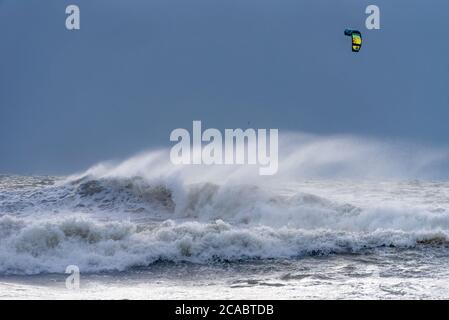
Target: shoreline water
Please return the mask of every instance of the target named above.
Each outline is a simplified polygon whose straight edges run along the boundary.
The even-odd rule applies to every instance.
[[[199,265],[184,263],[168,263],[162,262],[152,266],[123,272],[110,272],[94,274],[81,274],[80,290],[70,290],[65,287],[65,274],[48,274],[28,276],[0,276],[0,299],[192,299],[425,299],[447,299],[449,295],[448,276],[449,257],[445,254],[446,248],[429,248],[429,250],[403,250],[399,252],[393,249],[385,249],[383,253],[360,255],[340,255],[313,257],[291,260],[278,260],[220,264]]]

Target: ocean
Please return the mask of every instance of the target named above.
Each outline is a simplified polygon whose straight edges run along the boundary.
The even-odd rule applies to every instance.
[[[280,165],[279,175],[271,178],[252,175],[258,168],[249,169],[192,167],[179,169],[167,164],[166,153],[153,151],[118,163],[102,163],[83,172],[66,176],[32,176],[0,175],[0,298],[27,299],[328,299],[449,299],[449,181],[430,179],[408,179],[404,176],[385,178],[394,170],[408,166],[406,161],[393,161],[394,157],[385,155],[391,161],[370,160],[377,150],[369,149],[368,155],[360,156],[349,166],[354,170],[365,164],[376,176],[348,177],[346,169],[340,163],[351,163],[351,158],[331,159],[332,151],[325,156],[333,172],[342,167],[345,175],[326,177],[329,168],[315,155],[310,163],[295,156],[295,161],[284,160]],[[76,266],[80,272],[80,289],[66,289],[67,266]],[[298,176],[298,166],[315,173],[315,177]],[[320,166],[321,176],[316,178],[317,169],[311,166],[312,161]]]

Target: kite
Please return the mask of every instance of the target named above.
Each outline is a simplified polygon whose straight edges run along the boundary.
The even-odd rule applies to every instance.
[[[360,32],[356,30],[346,29],[343,33],[347,36],[351,36],[352,40],[352,52],[359,52],[362,45],[362,36]]]

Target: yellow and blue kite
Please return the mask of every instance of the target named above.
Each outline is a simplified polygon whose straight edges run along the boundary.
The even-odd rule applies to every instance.
[[[352,52],[359,52],[362,45],[362,37],[361,33],[357,30],[346,29],[343,33],[347,36],[351,36],[352,40]]]

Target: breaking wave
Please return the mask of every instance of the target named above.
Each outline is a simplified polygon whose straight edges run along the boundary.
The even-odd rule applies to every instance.
[[[289,227],[274,228],[262,225],[257,226],[233,225],[222,220],[207,223],[203,222],[179,222],[167,220],[159,224],[149,224],[144,226],[128,222],[99,222],[88,219],[70,218],[32,223],[18,218],[2,217],[0,221],[0,271],[4,274],[33,274],[45,272],[63,273],[67,265],[77,264],[82,272],[121,271],[134,267],[146,267],[159,260],[178,262],[185,261],[197,263],[208,263],[220,261],[238,261],[249,259],[293,258],[308,255],[317,255],[345,253],[356,253],[387,246],[392,247],[409,248],[421,245],[447,244],[447,233],[442,231],[424,232],[409,232],[379,229],[369,232],[356,232],[321,229],[312,230]]]
[[[157,261],[212,263],[219,261],[239,261],[249,259],[285,259],[311,255],[355,253],[387,247],[406,248],[447,245],[449,232],[449,183],[419,180],[369,181],[370,175],[393,176],[392,171],[404,175],[404,167],[410,173],[420,172],[445,157],[443,152],[432,152],[412,158],[404,152],[394,153],[392,148],[378,143],[372,144],[344,137],[329,140],[301,137],[302,144],[282,158],[277,177],[258,177],[256,168],[228,167],[178,167],[170,165],[165,151],[155,151],[137,156],[118,164],[104,163],[71,177],[30,177],[0,176],[0,274],[31,274],[53,272],[62,273],[68,265],[79,265],[81,272],[120,271],[135,267],[147,267]],[[362,179],[341,180],[338,176]],[[346,173],[351,169],[355,176]]]

